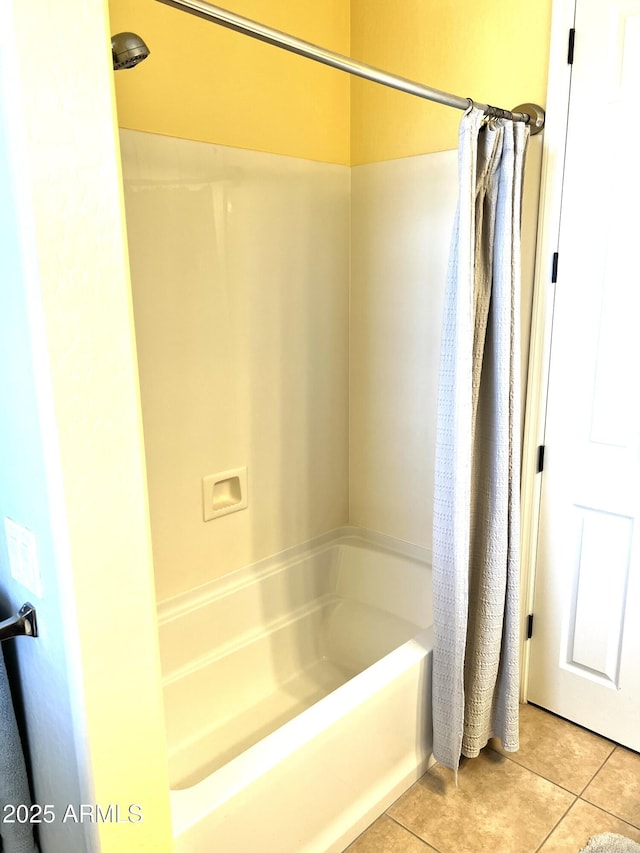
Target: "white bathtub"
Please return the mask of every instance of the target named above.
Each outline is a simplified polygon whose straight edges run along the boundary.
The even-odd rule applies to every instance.
[[[159,618],[171,787],[171,805],[176,853],[325,853],[342,850],[410,784],[428,768],[431,756],[431,574],[426,551],[358,528],[344,528],[159,605]]]

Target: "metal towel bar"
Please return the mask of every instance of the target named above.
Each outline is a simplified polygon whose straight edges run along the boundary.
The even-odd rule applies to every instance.
[[[29,603],[25,603],[20,609],[17,615],[0,622],[0,642],[18,636],[25,636],[38,637],[38,632],[35,608]]]

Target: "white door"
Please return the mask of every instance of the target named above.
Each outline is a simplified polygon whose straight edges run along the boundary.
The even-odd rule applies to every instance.
[[[640,750],[640,379],[640,103],[640,0],[578,0],[556,285],[552,336],[529,688],[527,699],[636,750]]]

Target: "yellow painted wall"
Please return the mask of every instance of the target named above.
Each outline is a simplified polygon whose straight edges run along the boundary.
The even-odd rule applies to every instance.
[[[110,0],[111,31],[138,31],[148,42],[153,55],[136,69],[115,74],[119,121],[121,127],[310,159],[352,165],[456,148],[460,112],[366,82],[250,39],[152,0]],[[321,0],[311,3],[294,0],[229,0],[224,4],[233,11],[391,72],[452,93],[509,108],[527,100],[545,104],[551,0],[468,0]]]
[[[137,370],[118,154],[109,58],[106,2],[79,3],[75,0],[14,0],[15,84],[24,108],[23,127],[10,129],[24,141],[24,185],[33,213],[33,243],[27,263],[34,277],[33,305],[40,321],[41,383],[48,453],[47,472],[57,488],[51,515],[58,558],[57,577],[43,584],[43,596],[51,598],[57,590],[64,604],[65,636],[54,641],[64,644],[72,682],[68,687],[75,704],[66,728],[54,726],[58,697],[44,694],[38,713],[45,716],[46,737],[66,743],[72,725],[79,752],[78,776],[85,803],[120,804],[124,815],[132,803],[143,805],[142,822],[100,822],[81,831],[98,835],[100,853],[167,853],[172,849],[165,740]],[[39,755],[33,757],[33,775],[47,774],[55,780],[57,768]],[[52,646],[51,625],[45,620],[37,643]],[[26,677],[38,679],[37,661]]]
[[[111,32],[135,31],[145,39],[151,51],[150,57],[134,69],[115,73],[119,123],[121,127],[346,165],[349,161],[349,110],[350,84],[348,75],[256,41],[152,0],[110,0]],[[344,54],[349,54],[349,0],[318,0],[304,3],[297,0],[231,0],[222,4],[237,13]]]
[[[450,93],[507,108],[529,101],[545,104],[551,12],[550,0],[468,0],[396,0],[351,0],[351,55],[357,59]],[[353,79],[351,96],[351,161],[353,165],[456,148],[461,112],[361,80]]]

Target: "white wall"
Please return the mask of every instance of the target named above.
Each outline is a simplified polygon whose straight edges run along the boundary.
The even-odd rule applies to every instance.
[[[147,463],[157,593],[160,601],[348,522],[348,402],[349,198],[350,170],[346,167],[133,131],[122,130],[121,143]],[[246,466],[248,471],[248,508],[204,522],[200,482],[204,476]]]

